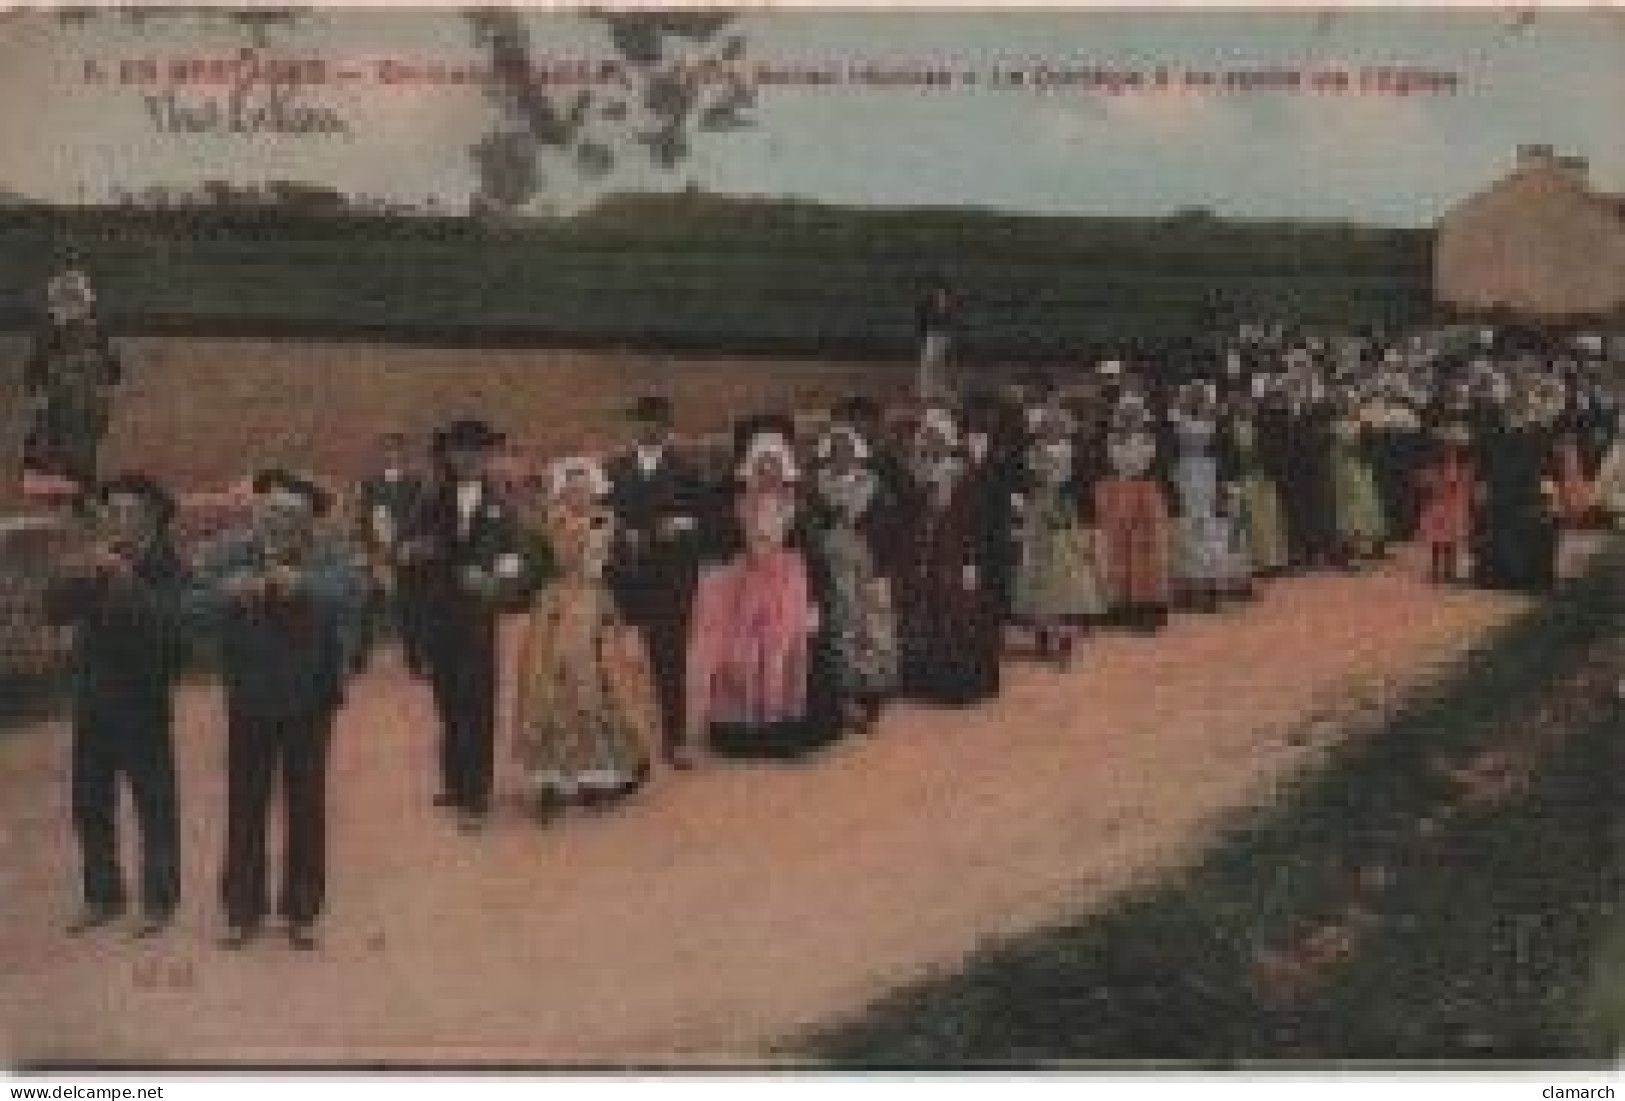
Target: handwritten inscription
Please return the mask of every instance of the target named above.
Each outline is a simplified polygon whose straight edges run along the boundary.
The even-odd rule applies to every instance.
[[[154,128],[169,134],[297,135],[302,136],[347,135],[350,131],[349,123],[332,107],[299,102],[297,89],[259,86],[237,88],[222,96],[186,97],[174,91],[141,97]]]

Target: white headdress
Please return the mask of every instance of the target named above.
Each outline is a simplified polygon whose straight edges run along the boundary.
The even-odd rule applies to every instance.
[[[583,477],[587,480],[591,494],[596,501],[608,496],[611,488],[608,478],[601,464],[589,456],[569,456],[555,460],[549,467],[547,474],[549,496],[559,497],[573,478]]]
[[[1102,376],[1113,377],[1120,376],[1123,372],[1123,365],[1121,361],[1117,360],[1105,360],[1098,363],[1097,370]]]
[[[845,424],[834,424],[818,440],[815,450],[816,457],[821,461],[827,461],[832,457],[835,439],[839,437],[847,439],[859,461],[867,461],[872,455],[871,447],[860,432]]]
[[[1126,395],[1116,405],[1112,415],[1112,422],[1115,427],[1141,427],[1149,423],[1151,419],[1150,412],[1143,398],[1136,394]]]
[[[926,409],[922,416],[919,428],[920,432],[932,431],[940,435],[950,446],[957,445],[959,441],[959,429],[951,413],[945,407],[933,406]]]
[[[760,459],[768,455],[776,456],[780,464],[782,477],[787,481],[799,480],[800,472],[793,448],[781,433],[774,431],[764,431],[753,436],[745,450],[737,471],[738,477],[747,478]]]
[[[1065,408],[1046,404],[1033,407],[1028,410],[1028,424],[1030,429],[1035,431],[1051,426],[1061,426],[1068,434],[1077,430],[1076,420],[1071,411]]]

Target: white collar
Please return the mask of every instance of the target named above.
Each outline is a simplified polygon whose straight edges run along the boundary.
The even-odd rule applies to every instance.
[[[649,445],[645,444],[637,444],[635,456],[639,467],[644,473],[651,473],[658,468],[664,458],[666,449],[664,444]]]

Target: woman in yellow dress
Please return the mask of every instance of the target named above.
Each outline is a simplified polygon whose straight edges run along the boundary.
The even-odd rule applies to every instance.
[[[526,773],[537,816],[544,821],[571,802],[597,808],[636,791],[649,774],[649,749],[661,727],[644,639],[623,618],[604,579],[614,541],[614,515],[603,503],[609,484],[596,461],[573,457],[554,464],[543,527],[559,574],[540,591],[532,608],[519,664],[516,750]]]

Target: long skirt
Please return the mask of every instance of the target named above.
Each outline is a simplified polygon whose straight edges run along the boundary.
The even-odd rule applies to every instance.
[[[842,696],[872,698],[891,692],[897,686],[899,655],[896,617],[889,587],[876,571],[873,553],[861,533],[849,527],[834,527],[824,532],[819,543],[829,581],[829,622],[826,626],[835,683]]]
[[[1290,565],[1290,554],[1282,500],[1273,480],[1260,471],[1243,477],[1241,505],[1252,569],[1261,574],[1278,573]]]
[[[1107,603],[1101,575],[1096,532],[1076,522],[1056,527],[1041,521],[1031,524],[1023,534],[1014,594],[1013,615],[1024,622],[1080,621],[1100,616],[1106,611]]]
[[[1371,464],[1389,536],[1396,541],[1405,541],[1416,531],[1421,503],[1414,476],[1420,453],[1420,433],[1408,430],[1384,430],[1373,433],[1371,449]]]
[[[1577,527],[1586,522],[1595,508],[1597,496],[1594,484],[1586,475],[1578,443],[1564,443],[1557,446],[1556,511],[1559,523],[1567,527]]]
[[[1472,535],[1472,479],[1470,473],[1436,465],[1424,471],[1421,480],[1422,505],[1418,529],[1419,540],[1429,547],[1465,549]]]
[[[1182,582],[1192,587],[1230,588],[1240,584],[1249,572],[1246,561],[1245,538],[1237,519],[1223,512],[1216,460],[1210,457],[1182,457],[1177,467],[1176,484],[1180,499],[1178,575]]]
[[[815,638],[820,626],[813,617],[812,593],[801,553],[786,549],[754,559],[746,554],[701,574],[696,595],[685,683],[689,729],[706,732],[714,751],[726,757],[795,758],[838,737],[828,657],[830,647]]]
[[[1361,456],[1340,453],[1333,458],[1333,492],[1338,534],[1345,544],[1357,544],[1367,547],[1375,547],[1387,540],[1386,526],[1380,497],[1371,467]]]
[[[1002,630],[994,595],[987,590],[967,591],[953,584],[931,586],[912,583],[904,587],[899,622],[902,650],[902,692],[910,698],[954,708],[968,706],[998,695],[1001,685]]]
[[[1147,479],[1104,479],[1095,488],[1096,516],[1102,541],[1107,594],[1114,607],[1132,609],[1165,608],[1170,601],[1169,518],[1166,499],[1158,481]]]
[[[559,580],[542,591],[532,611],[521,658],[516,750],[534,792],[569,799],[584,794],[621,792],[636,786],[648,772],[649,746],[659,737],[660,717],[648,656],[639,632],[616,621],[610,596],[600,585]]]

